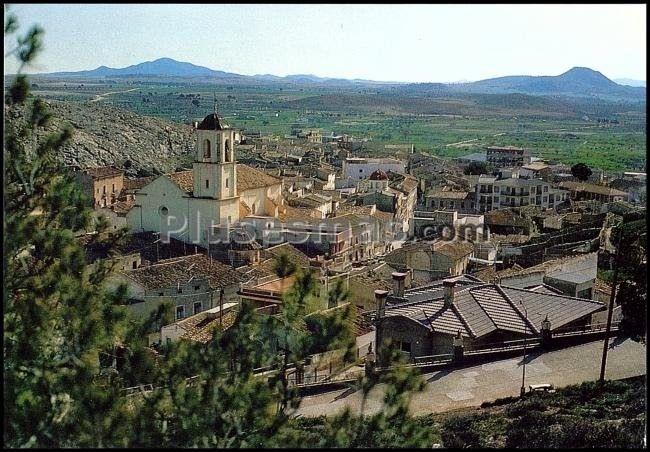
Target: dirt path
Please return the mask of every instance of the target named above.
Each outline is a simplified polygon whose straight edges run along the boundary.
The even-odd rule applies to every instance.
[[[96,102],[103,99],[105,97],[113,94],[124,93],[134,91],[135,91],[139,88],[135,88],[123,91],[110,92],[99,95],[96,95],[92,100],[91,98],[90,102]]]

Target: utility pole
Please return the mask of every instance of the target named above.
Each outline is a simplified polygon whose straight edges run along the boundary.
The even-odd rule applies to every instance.
[[[613,277],[612,288],[609,302],[605,336],[603,347],[603,351],[601,365],[600,376],[599,380],[601,384],[604,383],[607,357],[610,334],[611,325],[614,305],[616,292],[618,273],[621,251],[621,245],[623,233],[623,227],[625,223],[625,218],[623,215],[623,220],[620,226],[619,235],[617,241],[617,246],[614,271]]]
[[[524,340],[523,355],[522,382],[520,390],[520,396],[523,397],[526,391],[525,388],[525,375],[526,357],[527,335],[527,325],[528,321],[527,316],[527,310],[521,298],[519,303],[520,303],[524,310],[525,317],[524,326]]]

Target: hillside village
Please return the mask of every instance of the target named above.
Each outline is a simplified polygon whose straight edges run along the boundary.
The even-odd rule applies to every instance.
[[[387,152],[399,157],[371,157],[360,145],[362,139],[293,127],[284,137],[250,136],[229,126],[216,110],[193,124],[192,143],[186,143],[192,167],[160,175],[135,178],[117,166],[68,167],[92,200],[95,216],[108,219],[110,232],[128,228],[128,241],[119,247],[118,254],[109,256],[93,245],[92,233],[77,237],[85,245],[89,262],[105,259],[118,264],[111,282],[127,284],[130,310],[143,318],[165,303],[172,304],[174,319],[147,332],[152,353],[162,358],[165,343],[176,341],[210,341],[214,328],[228,329],[243,301],[250,303],[260,312],[272,316],[282,310],[283,296],[292,286],[296,275],[278,275],[274,264],[282,254],[299,267],[314,272],[321,288],[318,310],[340,309],[326,294],[338,283],[351,293],[348,303],[355,308],[356,362],[330,357],[312,360],[313,374],[323,365],[330,376],[351,366],[373,364],[383,339],[389,338],[414,364],[431,356],[457,353],[459,344],[470,352],[490,344],[543,339],[555,333],[603,327],[611,287],[599,277],[601,270],[612,270],[614,248],[609,235],[623,213],[645,208],[646,175],[642,173],[613,173],[594,170],[587,180],[578,180],[567,166],[535,158],[535,150],[498,145],[457,159],[443,159],[415,151],[414,146],[387,146]],[[614,322],[620,320],[620,307],[614,308]]]

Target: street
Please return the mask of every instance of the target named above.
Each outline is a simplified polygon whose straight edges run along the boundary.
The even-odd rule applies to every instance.
[[[522,379],[522,356],[459,369],[446,369],[425,374],[427,385],[423,392],[414,395],[410,406],[412,415],[420,415],[435,412],[442,412],[465,407],[479,406],[483,402],[509,396],[519,396]],[[603,341],[599,340],[594,342],[541,354],[536,351],[527,356],[525,385],[548,383],[560,387],[599,379]],[[644,345],[623,338],[611,338],[606,373],[606,379],[619,379],[646,374],[646,350]],[[350,389],[343,389],[303,398],[298,414],[305,416],[334,415],[347,405],[358,414],[361,404],[361,392]],[[381,408],[382,387],[378,386],[372,390],[365,405],[365,414],[372,414]]]

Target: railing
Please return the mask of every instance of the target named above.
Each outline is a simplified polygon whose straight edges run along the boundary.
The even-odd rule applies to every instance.
[[[535,337],[533,338],[529,338],[518,340],[497,342],[482,344],[466,348],[464,352],[465,355],[478,354],[500,351],[505,351],[523,349],[525,344],[525,348],[533,348],[540,345],[540,338]]]
[[[554,331],[553,332],[553,337],[560,337],[583,334],[598,333],[602,332],[606,330],[606,323],[597,323],[595,324],[590,324],[564,328],[560,328]],[[611,331],[618,331],[620,326],[620,322],[616,321],[611,323]]]
[[[440,354],[414,357],[412,362],[416,365],[423,365],[444,363],[451,362],[453,358],[452,354],[446,353],[448,354]]]
[[[152,384],[144,384],[146,385],[141,385],[122,389],[123,394],[128,397],[129,396],[153,391],[153,389],[154,389]]]

